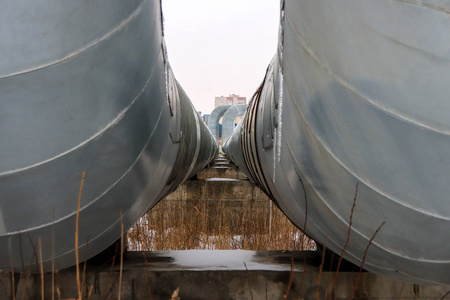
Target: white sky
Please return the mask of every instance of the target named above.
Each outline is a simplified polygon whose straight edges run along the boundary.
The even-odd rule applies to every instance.
[[[214,96],[227,96],[232,93],[247,97],[248,101],[264,78],[266,68],[276,52],[278,39],[279,13],[280,0],[162,0],[163,5],[165,36],[169,60],[176,78],[187,93],[197,110],[203,113],[210,113],[214,108]]]

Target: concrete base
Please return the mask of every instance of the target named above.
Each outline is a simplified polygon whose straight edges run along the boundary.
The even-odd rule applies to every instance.
[[[244,173],[243,173],[238,169],[235,167],[230,167],[218,165],[215,165],[210,168],[206,168],[197,173],[198,180],[199,179],[220,178],[246,179],[248,179],[247,178]]]
[[[212,251],[192,250],[190,251],[148,252],[129,252],[125,255],[122,276],[122,282],[120,286],[120,258],[116,257],[116,264],[112,267],[111,262],[101,265],[93,263],[88,263],[86,275],[83,275],[83,265],[80,265],[81,280],[85,279],[81,285],[84,299],[118,299],[119,285],[121,290],[121,299],[170,299],[173,292],[179,287],[179,296],[182,300],[195,299],[282,299],[288,291],[288,299],[316,299],[318,289],[320,299],[330,299],[330,293],[336,273],[325,268],[319,276],[320,256],[315,252],[292,252],[270,251],[259,252],[238,250],[218,250]],[[450,286],[421,286],[393,281],[368,273],[349,272],[344,268],[338,275],[333,299],[349,299],[353,292],[357,299],[441,299],[450,290]],[[45,274],[44,283],[44,299],[52,299],[52,293],[58,299],[76,299],[77,292],[76,267],[54,273],[55,284],[52,292],[52,274]],[[41,299],[41,275],[15,275],[14,277],[16,299],[29,299]],[[1,299],[12,299],[12,275],[3,271],[0,275],[0,289]],[[359,275],[359,285],[354,286]]]
[[[230,160],[223,156],[218,156],[214,161],[214,163],[209,167],[202,170],[197,173],[197,179],[222,178],[243,179],[247,179],[246,175],[239,170]]]
[[[225,178],[209,178],[211,179],[197,180],[189,180],[180,186],[171,194],[166,197],[165,200],[190,200],[195,199],[218,200],[231,200],[235,201],[250,200],[269,200],[268,196],[261,191],[258,187],[253,184],[248,180],[233,179]]]
[[[226,156],[219,154],[216,158],[211,166],[202,170],[197,173],[197,178],[200,179],[220,178],[243,179],[247,179],[246,175],[240,171],[234,163],[229,160]]]

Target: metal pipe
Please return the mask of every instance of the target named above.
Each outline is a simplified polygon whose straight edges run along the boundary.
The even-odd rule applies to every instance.
[[[441,8],[427,2],[375,0],[309,0],[301,1],[287,0],[282,2],[280,33],[278,52],[269,67],[263,85],[254,97],[239,131],[235,131],[226,147],[226,154],[272,197],[291,220],[319,243],[327,242],[327,248],[339,254],[346,247],[344,257],[357,265],[364,263],[364,269],[395,279],[409,282],[450,284],[450,246],[442,241],[450,230],[449,180],[450,123],[449,119],[450,65],[450,20],[445,12],[449,7],[441,1]],[[358,188],[349,241],[346,245],[351,210],[357,184]],[[386,222],[372,242],[372,237],[382,223]]]
[[[42,238],[43,267],[47,271],[51,270],[51,263],[54,258],[56,270],[75,264],[75,222],[80,183],[84,170],[86,175],[81,196],[78,238],[83,259],[96,255],[119,238],[121,234],[120,214],[126,229],[165,195],[209,162],[217,151],[217,146],[174,77],[169,65],[162,33],[160,0],[106,1],[75,1],[45,0],[37,2],[6,2],[0,11],[0,54],[0,137],[0,268],[11,270],[11,262],[17,272],[27,272],[22,266],[38,263],[34,257],[37,239]],[[56,253],[52,257],[53,240]]]

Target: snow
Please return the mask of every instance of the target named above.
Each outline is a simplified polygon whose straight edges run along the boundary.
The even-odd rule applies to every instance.
[[[246,181],[248,180],[241,179],[225,178],[210,178],[208,179],[204,179],[204,181]]]
[[[244,261],[248,270],[286,271],[290,271],[292,265],[279,263],[258,255],[256,251],[242,250],[185,250],[181,251],[169,251],[165,254],[173,258],[172,263],[184,269],[195,270],[245,270]],[[300,271],[296,267],[295,271]]]

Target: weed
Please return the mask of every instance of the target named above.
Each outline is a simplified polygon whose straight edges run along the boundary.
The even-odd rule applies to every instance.
[[[154,251],[200,249],[233,249],[256,250],[316,250],[315,242],[309,238],[290,222],[287,218],[277,207],[272,205],[270,200],[255,200],[241,201],[219,200],[190,199],[181,201],[171,200],[163,200],[139,220],[128,232],[128,249],[136,251]]]

